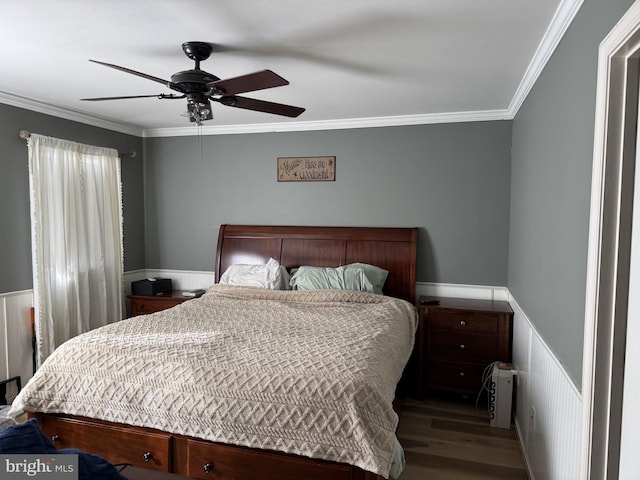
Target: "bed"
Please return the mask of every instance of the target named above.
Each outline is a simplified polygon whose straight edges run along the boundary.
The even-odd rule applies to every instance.
[[[162,312],[131,318],[72,339],[51,356],[17,398],[14,406],[28,411],[60,448],[75,447],[103,456],[114,463],[123,463],[200,478],[241,479],[259,478],[268,480],[284,478],[373,480],[387,477],[398,452],[394,433],[398,418],[392,407],[395,387],[410,356],[415,333],[415,271],[417,228],[398,228],[221,225],[215,257],[215,284],[205,295]],[[223,272],[236,265],[263,265],[273,261],[289,270],[301,267],[340,267],[355,264],[374,265],[389,272],[381,294],[346,290],[287,291],[218,284]]]

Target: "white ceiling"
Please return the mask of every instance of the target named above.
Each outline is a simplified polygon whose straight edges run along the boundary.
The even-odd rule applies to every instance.
[[[133,99],[83,103],[79,98],[170,93],[164,85],[87,61],[94,58],[168,80],[174,72],[193,68],[193,62],[184,55],[180,45],[187,40],[214,43],[214,53],[200,68],[224,79],[268,68],[290,81],[290,85],[242,95],[306,108],[304,114],[294,119],[213,104],[214,119],[204,123],[201,133],[286,130],[478,120],[512,117],[578,8],[582,0],[358,0],[109,0],[14,0],[2,2],[0,25],[0,103],[15,105],[129,133],[147,136],[193,134],[196,127],[180,114],[186,110],[186,100]]]

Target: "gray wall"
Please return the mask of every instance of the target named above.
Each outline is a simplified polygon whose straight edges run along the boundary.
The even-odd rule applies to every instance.
[[[508,285],[512,294],[545,341],[564,365],[577,386],[581,387],[585,295],[591,179],[598,45],[633,2],[629,0],[586,0],[526,101],[513,122],[513,137]]]
[[[145,139],[146,225],[146,266],[150,268],[213,270],[218,226],[224,223],[262,224],[389,226],[420,226],[417,278],[422,281],[505,286],[507,277],[511,121],[499,121],[344,130]],[[336,156],[336,182],[278,183],[276,177],[276,159],[280,156]]]
[[[143,171],[142,140],[137,137],[86,125],[6,105],[0,104],[0,199],[0,223],[2,227],[0,235],[0,293],[32,289],[31,241],[30,230],[28,160],[26,141],[19,137],[19,130],[24,130],[93,145],[112,147],[122,151],[136,150],[140,155],[135,159],[125,158],[121,163],[123,190],[125,270],[144,268],[144,244]]]

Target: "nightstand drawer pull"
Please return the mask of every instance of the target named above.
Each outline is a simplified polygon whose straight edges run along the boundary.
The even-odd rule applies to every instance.
[[[466,376],[465,375],[465,374],[462,370],[460,373],[459,371],[459,376],[462,377]]]
[[[150,462],[153,458],[153,456],[151,452],[147,452],[143,454],[143,460],[146,462]]]
[[[56,443],[60,440],[59,434],[58,436],[57,434],[50,437],[50,441],[55,444]]]
[[[459,347],[462,351],[463,350],[467,347],[463,344],[460,344]]]
[[[212,463],[208,463],[203,466],[203,471],[206,475],[214,470],[214,466]]]
[[[460,320],[459,324],[463,327],[466,326],[466,321],[464,320]]]

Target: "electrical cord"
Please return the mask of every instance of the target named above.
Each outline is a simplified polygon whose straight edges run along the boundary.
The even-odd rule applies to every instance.
[[[489,392],[490,385],[493,368],[503,362],[495,361],[485,367],[482,376],[482,385],[480,390],[478,393],[476,400],[476,407],[477,409],[482,394],[485,391]]]

